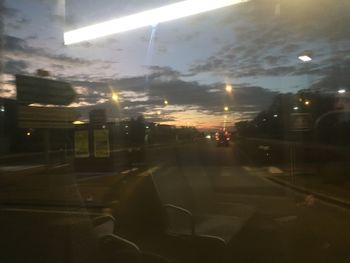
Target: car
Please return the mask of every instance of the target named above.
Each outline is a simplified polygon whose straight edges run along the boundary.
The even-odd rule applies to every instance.
[[[230,133],[226,131],[220,131],[222,132],[217,132],[215,135],[215,139],[217,146],[229,146],[230,137]]]

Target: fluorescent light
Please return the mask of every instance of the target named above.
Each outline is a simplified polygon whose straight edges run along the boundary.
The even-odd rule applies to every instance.
[[[64,43],[68,45],[98,38],[135,29],[153,25],[201,13],[229,6],[248,1],[246,0],[187,0],[154,9],[119,18],[96,24],[70,31],[64,33]]]
[[[298,59],[304,62],[308,62],[312,60],[312,58],[311,57],[306,55],[301,55],[303,56],[299,56]]]
[[[225,90],[229,93],[231,93],[233,88],[232,89],[232,85],[228,85],[230,84],[226,85]]]
[[[346,90],[345,89],[341,89],[337,91],[339,92],[337,93],[342,94],[346,92]]]
[[[73,124],[78,125],[86,124],[85,123],[85,122],[77,120],[78,121],[74,121]]]

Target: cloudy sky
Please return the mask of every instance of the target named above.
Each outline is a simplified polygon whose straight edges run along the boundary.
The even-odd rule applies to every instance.
[[[15,98],[14,75],[19,73],[33,75],[39,68],[49,70],[52,77],[70,82],[78,94],[75,102],[70,105],[82,113],[82,118],[86,118],[88,111],[94,108],[107,108],[109,120],[113,120],[143,114],[148,120],[177,125],[192,125],[203,129],[221,127],[225,116],[228,123],[254,117],[258,112],[268,106],[276,94],[290,92],[294,93],[301,89],[311,88],[320,90],[334,91],[340,87],[348,88],[349,83],[350,35],[350,0],[254,0],[234,6],[186,18],[70,46],[64,46],[62,34],[66,31],[179,1],[177,0],[5,0],[2,7],[3,37],[2,59],[3,63],[0,97]],[[302,63],[297,57],[306,51],[310,52],[313,59],[310,63]],[[113,90],[119,94],[121,101],[117,104],[111,100]],[[226,83],[233,86],[232,94],[228,95],[224,89]],[[229,106],[229,112],[224,112],[224,106]],[[170,103],[165,107],[164,100]]]

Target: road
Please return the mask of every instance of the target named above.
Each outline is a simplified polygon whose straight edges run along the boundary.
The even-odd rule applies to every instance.
[[[144,225],[158,224],[155,214],[146,220],[136,212],[142,210],[145,215],[152,215],[158,208],[152,205],[157,201],[157,194],[162,204],[169,203],[186,208],[196,216],[196,233],[220,236],[227,241],[227,249],[223,253],[226,262],[350,262],[350,252],[348,246],[350,242],[350,212],[341,208],[321,202],[311,197],[300,194],[270,181],[266,177],[267,170],[260,167],[255,167],[243,160],[239,149],[233,144],[228,147],[217,147],[212,142],[202,142],[183,144],[174,147],[155,149],[150,149],[145,152],[145,162],[143,168],[132,170],[129,179],[121,179],[120,175],[95,175],[88,179],[78,180],[66,180],[67,184],[60,184],[54,189],[51,183],[51,191],[65,195],[64,199],[70,196],[67,189],[74,189],[81,202],[90,196],[96,201],[104,202],[117,217],[117,222],[124,223],[118,217],[122,211],[130,212],[127,222],[137,223],[142,221]],[[124,232],[125,236],[140,245],[143,250],[170,256],[176,262],[194,262],[190,255],[191,247],[184,245],[182,250],[166,240],[162,240],[163,236],[143,236],[139,234]],[[174,229],[179,232],[188,230],[179,220],[174,223]],[[24,224],[16,218],[11,214],[11,224]],[[149,179],[155,185],[156,195],[149,187]],[[114,207],[123,198],[128,201],[123,205]],[[6,198],[6,193],[2,193],[2,198]],[[12,225],[9,229],[18,229]],[[37,221],[30,216],[30,221]],[[7,217],[4,222],[10,222]],[[129,198],[133,195],[137,198]]]
[[[217,147],[211,143],[194,145],[179,149],[177,153],[176,163],[172,166],[170,161],[166,170],[154,175],[155,181],[159,183],[159,188],[164,189],[162,193],[166,202],[174,202],[203,214],[218,215],[216,222],[210,224],[212,229],[205,228],[204,232],[225,237],[225,233],[230,232],[234,236],[228,241],[227,262],[350,262],[350,252],[348,248],[350,241],[350,212],[340,208],[320,202],[312,197],[299,194],[266,179],[266,169],[242,165],[239,150],[233,145],[229,147]],[[222,219],[222,215],[232,218],[232,226],[220,229],[219,224],[228,224]],[[192,205],[185,187],[186,181],[192,190],[193,201]],[[184,179],[180,183],[179,176]]]

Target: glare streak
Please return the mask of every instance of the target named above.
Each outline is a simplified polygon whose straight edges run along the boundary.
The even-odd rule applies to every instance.
[[[183,1],[173,4],[146,11],[123,17],[92,25],[74,30],[70,31],[64,33],[64,43],[67,45],[89,40],[110,35],[148,26],[156,25],[156,24],[173,20],[221,8],[248,1],[246,0],[186,0],[188,1]]]

